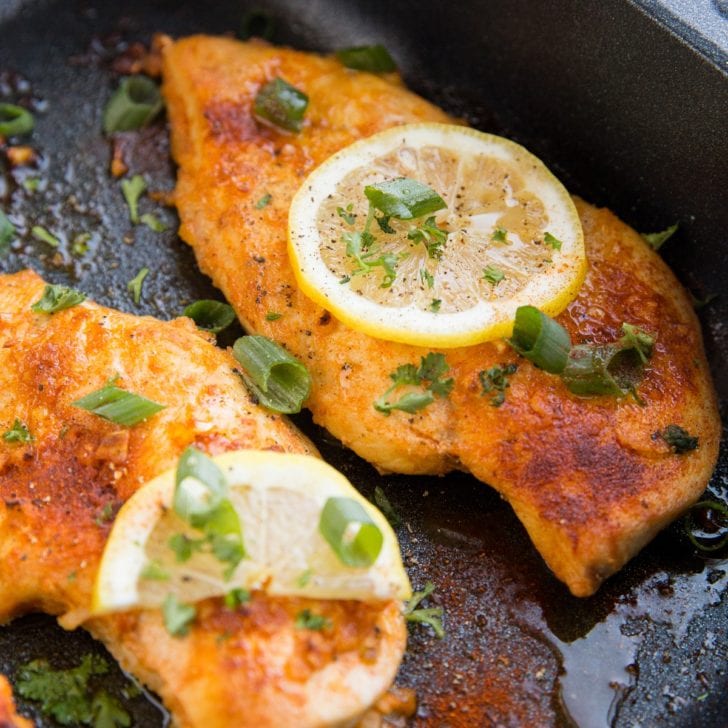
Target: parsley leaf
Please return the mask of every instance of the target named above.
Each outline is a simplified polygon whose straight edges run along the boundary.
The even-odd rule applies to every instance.
[[[237,607],[250,601],[251,597],[250,592],[244,588],[234,588],[224,596],[224,605],[230,609],[236,609]]]
[[[134,303],[138,305],[140,302],[143,282],[149,273],[149,268],[143,267],[132,280],[128,281],[127,288],[132,295]]]
[[[440,638],[444,637],[445,633],[442,622],[443,610],[441,607],[417,609],[418,605],[434,591],[435,587],[433,583],[428,581],[422,591],[415,592],[410,600],[405,604],[403,612],[406,621],[426,624],[433,628],[437,637]]]
[[[332,625],[331,620],[321,615],[317,615],[313,613],[309,609],[305,609],[297,614],[295,621],[295,629],[302,629],[318,631],[330,628]]]
[[[432,299],[432,300],[428,308],[431,312],[435,313],[439,312],[442,303],[441,299]]]
[[[425,283],[429,289],[432,289],[434,285],[434,278],[430,272],[427,269],[423,268],[420,271],[420,277],[423,283]]]
[[[438,260],[442,257],[444,245],[449,232],[440,228],[436,224],[435,217],[432,216],[427,218],[422,225],[411,229],[408,234],[408,238],[416,243],[421,243],[425,246],[429,258]]]
[[[699,441],[698,437],[692,436],[681,426],[674,424],[669,424],[661,431],[655,433],[665,441],[675,454],[681,455],[697,449]]]
[[[73,307],[83,302],[86,298],[85,294],[72,288],[58,284],[47,284],[40,299],[31,305],[31,310],[38,313],[53,313]]]
[[[505,391],[510,385],[508,378],[517,371],[517,364],[511,363],[506,365],[496,366],[479,372],[479,378],[482,390],[480,395],[484,396],[489,393],[494,393],[494,396],[490,399],[490,404],[495,407],[500,407],[505,400]]]
[[[488,266],[483,269],[483,274],[482,278],[492,285],[495,286],[506,277],[503,271],[496,267],[492,266]]]
[[[391,216],[385,215],[380,216],[382,217],[376,217],[374,218],[381,230],[385,233],[390,234],[394,234],[396,231],[389,223]]]
[[[10,429],[4,432],[2,436],[3,440],[10,443],[28,443],[34,440],[33,436],[29,431],[27,426],[17,418],[15,418],[13,425]]]
[[[661,247],[678,229],[680,223],[676,223],[662,231],[653,233],[643,233],[641,236],[644,240],[653,250],[658,251]]]
[[[623,337],[618,342],[624,349],[634,349],[638,355],[642,363],[645,364],[651,356],[655,338],[640,329],[636,326],[625,322],[622,326]]]
[[[53,670],[47,660],[34,660],[21,667],[16,678],[16,687],[20,695],[28,699],[41,702],[41,711],[46,715],[50,715],[62,725],[80,724],[91,725],[94,717],[94,710],[88,693],[89,681],[92,676],[105,674],[109,668],[107,661],[96,655],[88,654],[83,657],[78,667],[62,670]]]
[[[272,199],[272,195],[269,193],[264,194],[255,204],[255,208],[259,210],[264,208],[270,203]]]
[[[31,228],[31,233],[34,238],[49,245],[54,248],[58,248],[60,244],[59,239],[42,226],[37,225]]]
[[[555,250],[561,250],[562,246],[562,242],[550,233],[545,231],[544,236],[544,243],[549,246]]]
[[[494,231],[491,236],[492,240],[499,243],[508,243],[507,236],[507,230],[501,227],[497,227]]]
[[[161,220],[155,215],[151,213],[147,213],[140,216],[140,222],[147,226],[151,230],[156,233],[162,233],[168,229],[168,225]]]
[[[141,175],[136,175],[130,179],[125,179],[121,181],[121,189],[129,210],[129,216],[132,223],[137,224],[141,221],[138,212],[138,203],[141,196],[147,189],[147,185],[144,179]]]
[[[170,593],[167,596],[162,606],[163,617],[165,626],[170,635],[175,636],[185,636],[189,630],[189,626],[196,618],[197,614],[196,607],[179,602],[174,595]]]
[[[390,374],[393,384],[384,394],[377,398],[373,404],[374,409],[388,416],[393,409],[413,413],[427,406],[433,402],[436,397],[444,397],[448,395],[454,385],[454,379],[442,380],[442,376],[448,371],[449,367],[443,354],[431,352],[422,358],[418,368],[411,364],[400,365],[394,372]],[[396,387],[406,385],[423,387],[420,392],[408,392],[395,402],[389,402],[388,397]]]
[[[341,207],[337,207],[336,210],[337,214],[349,225],[354,225],[356,221],[357,215],[352,212],[353,208],[353,204],[349,203],[345,209]]]
[[[101,690],[93,697],[92,708],[94,717],[93,722],[93,728],[129,728],[131,725],[131,717],[128,712],[124,709],[118,700],[110,695],[105,690]]]
[[[377,485],[374,490],[374,502],[387,519],[390,524],[394,527],[400,525],[402,519],[396,511],[381,487]]]

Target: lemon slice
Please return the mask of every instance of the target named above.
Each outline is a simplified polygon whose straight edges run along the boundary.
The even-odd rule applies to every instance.
[[[293,199],[289,215],[289,254],[301,291],[349,326],[377,338],[426,346],[455,347],[510,335],[517,307],[531,304],[549,315],[558,315],[576,295],[585,276],[586,262],[580,218],[567,191],[539,159],[520,146],[504,138],[453,125],[428,123],[397,126],[346,147],[313,171]],[[375,240],[364,250],[374,265],[363,268],[347,248],[345,236],[364,231],[370,207],[364,189],[403,177],[424,184],[442,197],[447,207],[429,216],[406,220],[393,217],[368,227]],[[442,231],[443,244],[433,243],[433,227]],[[391,269],[375,263],[385,255]]]
[[[120,510],[104,550],[94,590],[93,611],[97,613],[141,607],[160,607],[170,593],[180,601],[191,602],[229,593],[234,589],[261,589],[271,595],[305,596],[311,598],[371,601],[408,598],[412,592],[403,567],[396,538],[384,516],[354,489],[345,477],[324,462],[311,456],[247,450],[229,453],[212,458],[227,480],[228,498],[237,513],[242,529],[245,556],[226,579],[224,566],[212,553],[198,552],[182,563],[170,545],[172,537],[195,539],[200,535],[172,509],[175,487],[175,469],[164,473],[139,489]],[[342,498],[361,507],[382,535],[382,547],[372,565],[358,568],[345,566],[319,530],[319,523],[323,509],[330,498]]]

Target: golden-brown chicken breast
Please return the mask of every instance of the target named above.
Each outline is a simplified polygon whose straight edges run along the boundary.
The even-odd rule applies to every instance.
[[[10,685],[5,677],[0,674],[0,728],[33,728],[31,721],[17,714]]]
[[[518,359],[503,341],[444,351],[456,382],[452,393],[413,415],[397,411],[387,418],[373,408],[373,400],[390,386],[389,375],[402,363],[416,364],[429,350],[378,340],[347,328],[300,293],[287,256],[286,237],[288,205],[307,174],[326,158],[351,142],[400,123],[450,120],[443,112],[405,89],[396,79],[345,69],[337,60],[253,42],[198,36],[165,45],[163,65],[164,90],[172,129],[173,152],[179,166],[176,202],[182,220],[180,235],[193,246],[200,267],[224,293],[247,329],[275,338],[307,364],[314,383],[308,404],[315,420],[382,471],[437,474],[462,467],[496,488],[510,501],[548,565],[575,595],[588,595],[701,494],[718,456],[719,421],[699,328],[687,296],[667,267],[636,233],[608,212],[577,202],[585,231],[590,270],[580,293],[559,319],[577,342],[614,342],[624,321],[657,334],[657,343],[640,390],[643,406],[630,398],[579,398],[569,393],[561,381],[520,359],[504,404],[496,409],[482,393],[478,373]],[[310,96],[301,134],[284,133],[255,122],[252,103],[260,86],[278,75]],[[654,433],[676,423],[700,439],[698,450],[678,456]],[[266,319],[270,310],[284,314],[276,322]],[[260,209],[256,202],[270,194],[270,203]]]
[[[139,611],[87,620],[95,574],[116,510],[144,483],[172,466],[190,443],[211,454],[248,447],[315,454],[315,447],[284,418],[265,411],[252,403],[235,371],[237,362],[227,353],[213,346],[188,318],[168,322],[128,315],[87,302],[51,315],[31,312],[31,304],[41,297],[45,283],[31,271],[0,277],[0,431],[10,431],[18,419],[29,435],[13,442],[0,437],[0,621],[5,621],[27,610],[41,610],[57,615],[66,628],[82,624],[103,641],[124,667],[161,695],[178,725],[192,728],[337,725],[364,712],[391,683],[405,647],[405,629],[399,603],[374,604],[268,598],[256,592],[250,603],[231,610],[221,599],[210,599],[199,606],[200,616],[186,637],[171,637],[158,610]],[[123,428],[69,404],[99,387],[115,375],[119,385],[167,407],[135,427]],[[331,628],[318,632],[295,629],[296,615],[305,607],[330,619]]]

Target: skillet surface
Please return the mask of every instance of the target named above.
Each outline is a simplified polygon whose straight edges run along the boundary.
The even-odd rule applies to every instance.
[[[377,476],[371,467],[341,447],[303,415],[296,422],[315,439],[326,459],[344,472],[368,497],[379,484],[404,521],[397,531],[415,589],[431,579],[438,587],[435,600],[445,608],[447,636],[439,641],[425,628],[413,629],[398,683],[416,689],[420,704],[412,726],[541,725],[613,725],[724,726],[728,655],[727,561],[696,556],[683,539],[679,523],[668,529],[591,599],[576,600],[548,572],[509,507],[491,490],[461,473],[441,478]],[[51,281],[75,284],[100,302],[136,313],[172,318],[192,299],[220,296],[196,269],[191,252],[174,234],[174,212],[160,211],[173,229],[160,235],[139,226],[131,231],[118,185],[108,174],[110,147],[100,134],[100,114],[117,77],[111,63],[133,40],[148,41],[152,33],[226,32],[239,30],[246,9],[238,3],[126,2],[100,2],[28,3],[16,14],[0,8],[0,95],[10,100],[29,96],[40,111],[31,143],[42,153],[39,190],[31,194],[7,173],[0,174],[0,199],[22,233],[20,241],[0,262],[3,272],[31,266]],[[341,3],[323,0],[316,3],[270,2],[270,11],[277,19],[276,41],[320,50],[381,40],[393,51],[411,85],[452,112],[467,116],[479,128],[516,137],[551,165],[571,189],[612,208],[641,229],[661,229],[677,215],[688,221],[665,255],[698,296],[717,290],[721,280],[719,251],[709,249],[696,260],[695,245],[714,243],[720,220],[690,219],[683,193],[650,177],[661,165],[637,148],[646,166],[630,169],[627,156],[582,153],[590,137],[569,132],[590,120],[583,109],[550,126],[536,108],[549,100],[533,85],[531,113],[521,94],[506,88],[506,61],[482,50],[498,80],[480,87],[472,69],[455,83],[447,83],[466,17],[428,18],[428,30],[413,26],[417,3]],[[49,618],[32,614],[0,629],[0,671],[11,676],[28,660],[45,656],[57,667],[76,665],[84,653],[105,651],[83,632],[65,633]],[[131,172],[144,174],[154,190],[172,189],[174,179],[164,122],[127,139]],[[169,719],[150,696],[122,697],[128,680],[115,668],[100,681],[127,706],[138,726],[162,726]],[[721,393],[725,395],[725,345],[720,323],[725,313],[725,299],[705,309],[709,349]],[[516,30],[515,15],[479,8],[501,22],[493,26],[494,43],[504,42],[508,33],[522,33],[526,50],[540,21],[538,8]],[[143,265],[151,268],[139,306],[132,303],[125,286]],[[42,224],[63,240],[58,253],[30,239],[29,228]],[[716,496],[728,496],[728,453],[725,448],[710,488]],[[716,193],[704,182],[693,211],[718,209]],[[648,21],[625,3],[610,22],[630,24]],[[70,241],[81,232],[92,233],[87,254],[71,254]],[[700,120],[703,142],[720,128],[709,116]],[[564,21],[576,7],[560,2],[550,23]],[[657,40],[685,52],[676,40],[646,24]],[[690,59],[708,86],[716,80],[698,58]],[[714,170],[703,170],[720,191],[720,148]],[[22,711],[49,727],[31,704],[20,701]],[[692,140],[670,154],[690,158]],[[610,142],[614,125],[606,124],[599,147]],[[689,164],[680,177],[687,184],[694,182]],[[142,211],[159,211],[159,206],[145,199]],[[240,331],[228,333],[221,343],[228,344]]]

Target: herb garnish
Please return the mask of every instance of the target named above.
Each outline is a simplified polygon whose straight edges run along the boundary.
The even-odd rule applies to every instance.
[[[254,106],[254,113],[258,119],[290,132],[297,133],[301,131],[304,116],[309,100],[307,95],[281,78],[277,77],[262,86],[255,97]]]
[[[123,179],[121,182],[121,189],[129,210],[130,221],[134,224],[138,224],[140,221],[138,210],[138,203],[141,196],[147,189],[147,183],[141,175],[136,175],[129,179]]]
[[[264,208],[270,203],[272,199],[272,195],[270,193],[266,193],[255,203],[255,208],[259,210]]]
[[[351,498],[343,497],[329,497],[322,510],[318,525],[319,532],[327,542],[342,563],[353,568],[365,568],[374,564],[381,551],[383,544],[383,534],[361,503]]]
[[[281,318],[282,314],[274,311],[270,311],[268,312],[267,312],[265,317],[266,321],[272,322],[277,320]]]
[[[494,392],[494,396],[490,399],[490,404],[495,407],[500,407],[505,400],[505,391],[510,385],[508,378],[516,372],[518,367],[515,363],[500,365],[479,372],[479,378],[482,389],[481,396]]]
[[[37,225],[32,227],[31,233],[34,238],[49,245],[54,248],[58,248],[60,244],[60,240],[46,229],[42,226]]]
[[[150,271],[147,267],[142,267],[135,277],[127,283],[127,289],[132,295],[133,302],[137,305],[140,303],[143,283]]]
[[[308,630],[319,631],[330,628],[332,625],[331,620],[323,616],[312,613],[310,609],[305,609],[297,614],[295,621],[295,628]]]
[[[4,432],[2,436],[3,440],[10,443],[28,443],[34,440],[33,436],[26,425],[19,419],[15,418],[13,425],[10,429]]]
[[[678,229],[680,223],[676,223],[662,231],[653,233],[643,233],[641,236],[643,239],[653,250],[658,251],[661,247]]]
[[[179,602],[173,594],[168,594],[162,606],[162,610],[165,627],[171,636],[184,636],[188,634],[190,624],[196,619],[197,612],[194,606]]]
[[[203,299],[188,305],[183,311],[183,315],[192,319],[198,327],[216,334],[227,328],[235,319],[235,315],[234,311],[230,305],[226,303],[213,300]]]
[[[494,266],[489,266],[483,269],[483,274],[482,278],[489,283],[494,286],[496,285],[506,277],[502,270]]]
[[[352,212],[353,208],[353,204],[349,203],[345,209],[340,206],[336,208],[337,215],[342,218],[346,223],[350,225],[354,225],[356,221],[357,215]]]
[[[162,233],[168,229],[168,225],[162,221],[155,215],[151,213],[146,213],[140,216],[140,222],[147,226],[151,230],[156,233]]]
[[[101,389],[94,391],[71,403],[72,406],[85,410],[116,424],[128,427],[133,426],[142,422],[166,407],[134,393],[122,389],[114,385],[119,376],[111,378]]]
[[[169,581],[170,575],[158,561],[149,561],[144,567],[140,573],[142,579],[158,581]]]
[[[544,236],[544,243],[549,246],[555,250],[561,250],[562,246],[562,242],[550,233],[545,231]]]
[[[85,294],[72,288],[58,284],[47,284],[40,299],[31,305],[31,310],[38,313],[45,313],[52,314],[75,306],[87,299]]]
[[[715,500],[703,500],[693,505],[688,512],[684,520],[685,531],[693,546],[700,551],[708,553],[718,551],[728,544],[728,506],[723,502]]]
[[[140,129],[150,123],[159,113],[163,107],[163,101],[158,87],[151,79],[141,75],[135,75],[122,80],[105,107],[103,117],[103,127],[106,134],[119,131],[127,131]]]
[[[429,289],[432,289],[434,285],[434,278],[430,272],[427,269],[423,268],[420,271],[420,277],[424,284],[425,282]]]
[[[224,600],[225,606],[231,609],[236,609],[237,607],[249,602],[251,598],[250,591],[242,587],[233,589],[225,595]]]
[[[501,227],[497,227],[492,233],[491,238],[494,242],[503,243],[508,243],[507,236],[507,230]]]
[[[33,115],[27,110],[22,107],[7,103],[0,103],[0,135],[7,137],[18,136],[29,133],[33,130],[35,122]]]
[[[433,628],[437,637],[440,638],[444,637],[445,633],[442,622],[443,610],[441,607],[426,608],[417,609],[418,605],[426,598],[432,594],[435,589],[434,583],[428,581],[422,591],[415,592],[410,600],[407,601],[403,611],[406,621],[426,624]]]
[[[429,258],[438,260],[442,257],[444,245],[448,236],[448,232],[438,227],[436,224],[434,216],[429,216],[421,226],[412,228],[408,233],[408,238],[416,243],[421,243],[425,246]]]
[[[442,303],[441,299],[433,299],[428,307],[430,311],[435,313],[439,312]]]
[[[443,397],[448,396],[454,385],[454,379],[442,380],[443,375],[449,371],[449,367],[443,354],[430,352],[425,357],[421,357],[421,362],[419,368],[412,364],[401,365],[389,375],[394,384],[374,401],[374,409],[388,416],[392,410],[400,410],[409,413],[413,413],[431,404],[436,397]],[[419,386],[421,391],[410,391],[394,402],[388,402],[388,396],[399,386]]]
[[[336,56],[345,67],[357,70],[361,70],[376,73],[392,72],[396,70],[396,64],[389,52],[382,44],[375,44],[374,45],[360,46],[343,49],[337,51]]]
[[[697,449],[699,441],[698,437],[692,436],[681,426],[674,424],[668,424],[662,431],[658,431],[657,435],[663,439],[675,454],[681,455]]]
[[[380,486],[375,486],[374,493],[374,502],[387,519],[390,524],[395,527],[401,524],[401,518],[394,508],[383,490]]]
[[[94,676],[106,674],[110,668],[107,661],[97,655],[90,654],[83,656],[79,666],[69,669],[53,670],[48,660],[34,660],[24,665],[19,669],[16,679],[17,692],[26,699],[41,702],[40,710],[44,715],[51,716],[62,725],[82,725],[97,728],[114,728],[118,726],[125,728],[131,725],[131,718],[118,701],[103,690],[98,691],[91,697],[90,692],[90,682]]]
[[[16,236],[16,231],[14,226],[4,212],[0,209],[0,254],[6,253],[10,243]]]

